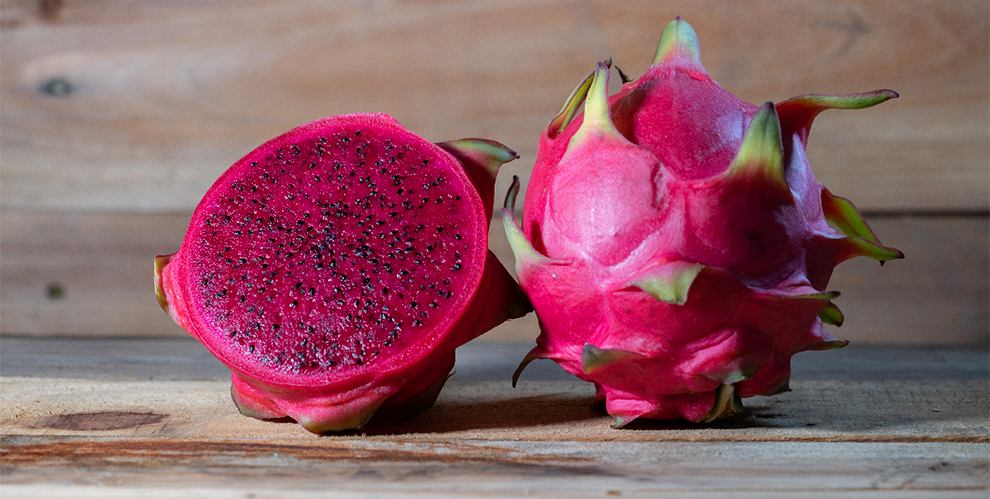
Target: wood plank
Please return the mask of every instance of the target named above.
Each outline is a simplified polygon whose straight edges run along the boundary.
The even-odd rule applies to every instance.
[[[0,281],[4,282],[0,299],[0,334],[34,335],[182,336],[183,332],[162,313],[152,293],[152,257],[177,250],[188,222],[189,214],[146,214],[91,212],[57,212],[5,210],[0,215],[3,236],[0,240]],[[990,287],[985,276],[990,275],[990,224],[986,216],[870,216],[869,220],[883,242],[903,250],[908,258],[881,267],[869,259],[856,259],[838,266],[831,287],[844,293],[836,302],[846,315],[846,324],[832,333],[852,342],[986,344],[990,335]],[[503,325],[480,338],[490,340],[533,340],[539,334],[536,318],[532,315]],[[493,222],[489,245],[510,269],[514,263],[499,221]]]
[[[526,177],[535,157],[538,136],[575,84],[601,59],[610,56],[631,76],[644,72],[663,26],[679,13],[693,24],[701,37],[706,68],[726,88],[751,101],[779,100],[808,91],[845,93],[889,87],[902,93],[901,99],[867,111],[825,114],[816,126],[809,154],[821,181],[867,210],[986,210],[990,205],[986,166],[990,157],[990,94],[986,76],[990,66],[990,14],[985,0],[934,3],[918,0],[759,2],[674,1],[659,7],[651,0],[575,3],[564,0],[529,2],[323,2],[296,0],[237,2],[42,2],[11,0],[0,5],[0,147],[2,158],[3,207],[161,211],[190,210],[221,171],[253,147],[289,128],[329,114],[384,110],[432,141],[477,135],[503,141],[524,156],[506,167],[500,183],[502,191],[513,173]]]
[[[224,381],[110,381],[4,377],[0,386],[0,471],[6,492],[64,495],[70,485],[107,497],[147,489],[184,491],[189,497],[206,497],[219,487],[241,491],[270,487],[307,495],[333,476],[335,490],[357,495],[373,492],[466,496],[513,495],[526,491],[540,497],[598,497],[612,490],[636,497],[664,493],[758,493],[796,494],[828,491],[832,496],[853,497],[918,497],[898,494],[925,491],[932,497],[975,497],[987,489],[990,445],[986,380],[925,381],[799,382],[792,393],[754,400],[742,417],[706,426],[665,423],[640,424],[622,431],[609,428],[610,419],[589,408],[594,389],[580,382],[523,382],[514,390],[505,382],[450,382],[435,406],[414,421],[385,427],[367,427],[359,434],[316,437],[294,424],[258,421],[235,414]]]
[[[458,381],[454,376],[445,387],[435,406],[420,416],[407,422],[370,424],[360,430],[363,438],[391,441],[495,440],[649,442],[663,441],[752,442],[990,442],[990,380],[935,380],[793,381],[790,392],[771,397],[756,397],[744,400],[745,411],[741,416],[705,425],[639,420],[618,431],[611,428],[614,419],[592,407],[594,385],[583,381],[522,381],[513,389],[508,379],[497,381]],[[330,444],[333,440],[354,438],[354,435],[316,437],[297,424],[256,420],[239,414],[230,399],[228,381],[109,380],[5,377],[0,390],[5,402],[0,411],[0,434],[7,436],[133,438],[200,440],[278,441],[284,443]]]
[[[155,363],[142,360],[144,354],[191,340],[21,339],[3,344],[4,355],[39,360],[47,343],[50,354],[75,357],[79,366],[91,360],[87,379],[0,376],[0,477],[4,498],[21,497],[291,497],[530,497],[875,498],[984,498],[990,487],[990,381],[985,374],[987,351],[946,348],[861,347],[852,365],[822,363],[783,395],[746,399],[746,411],[731,419],[708,425],[652,422],[611,430],[609,417],[589,407],[595,390],[587,383],[576,381],[532,381],[529,370],[516,390],[506,381],[451,379],[433,408],[414,420],[397,424],[372,424],[358,432],[316,437],[292,423],[260,421],[238,415],[229,398],[227,380],[105,378],[124,372],[103,367],[129,355],[155,372]],[[492,359],[503,364],[519,345],[486,343],[497,351],[467,355],[466,369]],[[900,379],[904,361],[918,366],[908,379]],[[58,360],[48,365],[49,373],[60,371]],[[837,358],[840,351],[815,355]]]
[[[619,444],[604,442],[472,442],[383,444],[372,441],[322,441],[315,446],[229,442],[179,443],[159,440],[133,441],[72,442],[4,447],[3,489],[5,498],[91,497],[204,498],[270,498],[525,497],[582,498],[620,497],[727,498],[858,498],[942,499],[986,497],[986,447],[982,444],[897,444],[897,456],[891,456],[891,444],[864,443],[706,442],[646,442]]]

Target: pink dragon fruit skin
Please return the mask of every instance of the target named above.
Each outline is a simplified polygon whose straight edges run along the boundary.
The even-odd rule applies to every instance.
[[[823,322],[840,326],[843,316],[832,301],[839,293],[826,290],[834,266],[850,257],[867,256],[883,261],[903,257],[900,251],[882,245],[851,202],[833,195],[815,180],[804,151],[813,117],[827,108],[865,108],[898,96],[890,90],[843,96],[805,95],[776,104],[751,105],[723,90],[702,68],[695,30],[678,17],[663,32],[653,67],[638,80],[625,83],[617,95],[607,96],[609,66],[603,63],[581,83],[541,137],[539,152],[525,199],[521,229],[509,208],[501,210],[507,235],[514,252],[519,281],[536,310],[542,329],[535,348],[526,356],[512,380],[515,384],[523,368],[534,359],[552,359],[568,372],[596,385],[598,396],[619,428],[638,418],[708,422],[739,412],[741,398],[787,391],[791,356],[797,352],[845,346],[824,329]]]
[[[327,118],[293,129],[261,146],[227,169],[197,207],[178,253],[156,258],[156,291],[161,305],[170,316],[232,370],[232,396],[241,413],[263,419],[290,417],[315,433],[356,429],[375,417],[395,419],[411,417],[432,405],[453,367],[455,348],[506,320],[526,314],[532,308],[511,276],[488,249],[487,239],[497,168],[517,155],[500,144],[475,138],[432,145],[385,114],[354,114]]]

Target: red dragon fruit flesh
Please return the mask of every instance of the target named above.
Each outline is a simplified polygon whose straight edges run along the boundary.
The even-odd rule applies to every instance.
[[[524,315],[532,308],[511,276],[487,249],[496,170],[517,155],[497,142],[473,139],[434,144],[411,132],[386,114],[353,114],[326,118],[294,129],[262,145],[231,166],[209,190],[196,209],[179,252],[156,258],[156,291],[162,308],[232,370],[232,398],[242,414],[262,419],[290,417],[315,433],[356,429],[372,418],[410,418],[432,405],[453,367],[455,348],[508,319]]]
[[[663,31],[654,63],[645,75],[608,97],[609,66],[603,63],[582,82],[544,133],[525,199],[521,229],[509,208],[502,210],[507,235],[515,254],[518,279],[534,306],[542,329],[535,348],[525,357],[512,382],[533,359],[553,359],[566,371],[595,384],[598,397],[619,428],[638,418],[708,422],[739,412],[741,398],[787,391],[791,356],[798,352],[845,346],[824,330],[823,323],[840,325],[844,317],[833,302],[839,293],[826,289],[835,265],[854,256],[867,256],[882,261],[904,257],[900,251],[882,245],[853,205],[816,182],[804,151],[813,119],[824,109],[862,109],[898,96],[889,90],[841,96],[803,95],[776,104],[752,105],[723,90],[701,67],[697,34],[679,17]]]

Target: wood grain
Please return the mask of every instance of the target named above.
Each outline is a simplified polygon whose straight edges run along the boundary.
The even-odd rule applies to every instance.
[[[449,382],[436,406],[413,421],[390,426],[368,426],[361,433],[316,437],[295,424],[258,421],[238,415],[229,400],[226,382],[111,381],[38,378],[3,378],[0,393],[8,401],[0,410],[0,461],[5,493],[65,495],[70,485],[106,497],[150,489],[210,498],[217,488],[242,493],[281,489],[283,494],[308,494],[331,478],[337,492],[482,496],[593,497],[616,494],[637,496],[690,492],[716,498],[725,491],[784,493],[829,492],[831,497],[889,497],[875,494],[926,491],[930,497],[973,497],[987,490],[990,441],[987,432],[987,380],[935,382],[799,382],[790,394],[753,401],[743,417],[706,426],[650,422],[619,431],[609,428],[610,419],[589,408],[594,389],[582,382],[524,382],[515,390],[505,382]]]
[[[599,61],[609,56],[631,76],[646,70],[662,27],[679,13],[695,26],[701,38],[705,67],[726,89],[757,103],[809,92],[848,93],[883,88],[897,89],[903,97],[872,110],[823,114],[813,134],[809,154],[822,182],[867,210],[987,211],[990,114],[990,20],[990,9],[984,0],[945,2],[873,0],[690,2],[541,0],[536,2],[440,1],[342,1],[327,3],[310,0],[170,2],[105,0],[100,2],[9,0],[0,5],[0,154],[3,207],[141,211],[179,211],[191,209],[219,173],[253,147],[292,127],[332,113],[383,111],[433,141],[476,135],[501,141],[520,152],[523,158],[507,166],[499,187],[502,193],[512,173],[526,177],[535,158],[537,138],[577,82]]]
[[[418,418],[402,423],[373,423],[358,431],[318,437],[287,421],[258,421],[238,414],[229,397],[227,379],[190,379],[183,364],[181,376],[169,378],[162,365],[135,376],[125,367],[111,367],[123,359],[142,358],[170,343],[170,355],[185,355],[177,343],[193,344],[192,340],[24,339],[4,344],[4,355],[38,360],[46,353],[70,359],[41,361],[28,376],[0,376],[0,478],[4,498],[92,497],[295,498],[324,497],[545,497],[940,498],[983,497],[990,488],[990,402],[985,349],[870,347],[814,354],[799,362],[819,365],[810,371],[795,371],[791,393],[746,399],[746,409],[736,417],[707,425],[639,421],[621,430],[610,429],[610,417],[592,408],[593,386],[573,379],[535,380],[529,370],[515,389],[503,375],[493,378],[484,364],[491,362],[512,369],[518,345],[473,344],[471,348],[495,350],[464,356],[463,372],[488,372],[477,379],[451,378],[435,405]],[[76,377],[54,376],[64,365],[76,365]],[[825,357],[849,358],[849,364],[826,361]]]
[[[460,382],[454,377],[444,389],[435,407],[411,421],[391,424],[369,424],[360,431],[365,437],[382,441],[420,441],[485,440],[653,442],[659,441],[916,442],[963,442],[990,443],[987,424],[989,384],[987,380],[793,381],[792,392],[772,397],[745,399],[746,415],[708,425],[640,420],[630,424],[630,431],[612,430],[613,418],[592,408],[595,387],[581,380],[544,382],[523,380],[513,389],[508,379],[497,381]],[[191,440],[230,440],[311,444],[350,439],[355,435],[316,437],[297,424],[256,420],[240,415],[230,400],[229,381],[94,380],[51,378],[4,378],[1,392],[7,401],[0,411],[0,432],[7,436],[89,436]]]
[[[0,279],[4,283],[0,301],[0,333],[31,335],[175,336],[184,334],[159,308],[152,288],[152,261],[155,255],[177,251],[190,215],[87,212],[49,212],[6,210],[0,216],[3,236],[0,240]],[[846,324],[832,333],[853,342],[986,344],[990,335],[990,285],[985,277],[990,274],[990,224],[986,216],[870,216],[870,221],[883,242],[903,250],[907,257],[881,267],[873,260],[855,259],[838,266],[830,287],[844,293],[836,302],[846,315]],[[533,341],[539,332],[536,317],[532,315],[504,324],[480,339]],[[491,228],[490,246],[510,270],[515,264],[498,219]]]
[[[897,443],[898,455],[891,455],[892,444],[873,443],[697,442],[644,442],[619,444],[606,442],[485,442],[469,441],[385,444],[373,441],[322,441],[311,447],[273,443],[215,442],[177,443],[169,440],[71,441],[5,447],[4,496],[8,498],[90,497],[113,498],[317,498],[482,497],[595,498],[610,497],[735,498],[978,499],[986,496],[986,445],[955,443]]]

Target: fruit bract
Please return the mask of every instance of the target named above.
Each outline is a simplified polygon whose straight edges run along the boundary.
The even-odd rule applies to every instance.
[[[325,118],[292,130],[260,146],[229,168],[214,184],[197,207],[178,253],[156,258],[156,291],[161,305],[172,318],[232,370],[232,397],[243,414],[263,419],[290,417],[315,433],[346,430],[364,425],[375,413],[384,418],[408,418],[431,406],[454,365],[454,348],[510,318],[521,316],[532,309],[513,279],[489,251],[487,241],[497,168],[517,155],[500,144],[474,138],[434,145],[383,114],[355,114]]]
[[[738,412],[741,398],[786,391],[793,353],[844,346],[823,328],[823,323],[841,324],[842,314],[832,301],[839,293],[825,290],[835,265],[856,255],[885,260],[904,257],[899,251],[882,245],[849,200],[835,196],[814,179],[804,151],[813,118],[827,108],[868,108],[898,95],[888,90],[845,96],[806,95],[761,106],[746,103],[721,88],[702,68],[697,37],[692,27],[678,17],[663,32],[653,66],[638,80],[626,83],[615,96],[606,95],[610,67],[603,63],[581,83],[545,131],[525,199],[521,229],[509,208],[501,211],[514,253],[518,277],[540,319],[541,335],[513,378],[534,358],[552,359],[569,372],[596,385],[598,398],[621,427],[638,418],[707,422]]]

